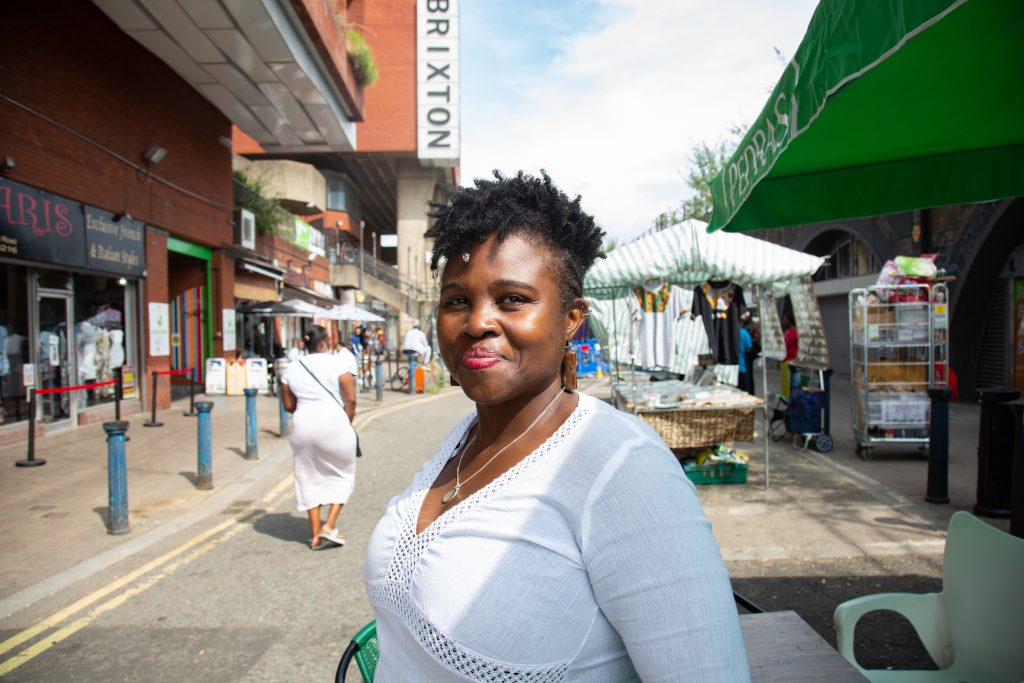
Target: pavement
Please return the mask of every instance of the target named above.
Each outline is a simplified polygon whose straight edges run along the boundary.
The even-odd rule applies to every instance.
[[[310,680],[330,677],[344,643],[372,615],[360,577],[361,560],[369,534],[389,498],[403,488],[450,427],[473,407],[458,389],[446,387],[433,394],[412,396],[386,391],[380,403],[361,393],[356,422],[366,456],[360,461],[356,491],[342,514],[341,525],[350,540],[345,549],[308,553],[306,516],[294,509],[289,442],[279,437],[276,399],[259,397],[259,460],[244,460],[243,398],[213,398],[214,490],[194,489],[195,418],[182,416],[183,403],[159,414],[164,428],[143,428],[144,415],[132,417],[127,447],[131,532],[118,537],[106,534],[106,449],[101,426],[88,426],[39,439],[37,455],[49,462],[35,469],[14,468],[25,446],[0,449],[0,530],[5,539],[0,556],[0,674],[16,680]],[[973,506],[978,407],[959,403],[952,407],[950,505],[933,505],[923,501],[926,459],[914,449],[879,448],[869,463],[855,455],[849,427],[848,385],[838,378],[833,390],[833,451],[828,455],[794,450],[787,440],[770,444],[771,485],[766,489],[760,423],[755,443],[738,445],[751,454],[751,471],[746,485],[702,486],[698,491],[735,585],[769,609],[795,609],[828,639],[833,605],[855,595],[893,589],[934,590],[940,576],[946,524],[954,511]],[[601,398],[610,397],[609,379],[583,381],[580,389]]]
[[[258,460],[245,460],[245,397],[201,397],[212,402],[213,490],[196,490],[197,444],[196,417],[186,416],[188,399],[177,401],[157,416],[163,427],[146,428],[149,413],[130,415],[126,453],[130,532],[121,536],[107,534],[108,487],[106,437],[101,424],[87,425],[37,439],[35,457],[47,460],[45,465],[33,468],[15,468],[14,462],[26,456],[25,443],[0,448],[0,529],[4,542],[0,557],[0,619],[50,593],[102,569],[232,505],[244,507],[250,497],[290,471],[291,451],[287,438],[280,438],[277,398],[257,396]],[[375,392],[358,394],[357,426],[372,416],[408,401],[423,400],[423,395],[415,396],[384,390],[382,402],[374,401]]]

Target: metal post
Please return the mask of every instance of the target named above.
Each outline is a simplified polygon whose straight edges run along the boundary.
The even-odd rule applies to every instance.
[[[121,421],[121,408],[120,403],[123,396],[122,372],[120,367],[114,369],[115,385],[115,421]]]
[[[765,490],[769,489],[770,483],[770,453],[769,455],[770,441],[769,435],[770,427],[770,422],[767,385],[767,358],[762,352],[762,374],[763,420],[764,456],[765,468]],[[766,303],[765,287],[759,285],[758,290],[758,300],[759,314],[762,321],[764,319],[762,311],[766,305],[774,305],[774,301],[770,301]],[[762,336],[765,330],[762,327]]]
[[[211,418],[210,412],[213,407],[213,403],[209,401],[201,401],[196,404],[197,414],[197,465],[196,488],[202,490],[208,490],[213,488],[212,473],[212,451]]]
[[[156,420],[157,403],[157,393],[158,371],[152,371],[151,396],[151,416],[150,420],[144,422],[142,426],[149,427],[159,427],[163,426],[163,423]]]
[[[279,388],[278,394],[279,414],[279,438],[282,438],[288,435],[289,431],[289,415],[284,406],[283,393]]]
[[[128,421],[112,421],[103,423],[103,428],[107,435],[108,457],[108,533],[114,535],[120,535],[130,532],[128,512],[127,477],[126,472],[125,433],[128,428]]]
[[[245,417],[245,453],[244,458],[248,460],[258,459],[257,436],[256,401],[257,390],[253,388],[244,388],[246,416]]]
[[[46,464],[46,459],[36,459],[34,454],[36,419],[36,413],[35,392],[31,387],[28,388],[29,396],[28,453],[26,459],[17,460],[15,464],[19,467],[34,467]]]
[[[364,259],[365,251],[363,239],[364,235],[365,224],[365,220],[360,220],[359,227],[359,288],[362,292],[364,288],[364,268],[365,270]]]
[[[1018,400],[1009,404],[1014,414],[1014,431],[1011,497],[1010,534],[1024,539],[1024,401]]]
[[[930,503],[945,504],[950,502],[948,494],[948,472],[949,422],[949,402],[952,392],[949,388],[932,387],[926,391],[931,399],[927,486],[925,500]]]
[[[381,354],[377,353],[375,361],[375,374],[376,396],[376,401],[382,401],[383,395],[383,364]]]
[[[416,364],[415,355],[409,354],[409,394],[411,395],[415,393],[415,372]]]
[[[195,397],[195,390],[196,368],[194,367],[190,369],[189,376],[189,411],[182,414],[185,416],[196,416]]]

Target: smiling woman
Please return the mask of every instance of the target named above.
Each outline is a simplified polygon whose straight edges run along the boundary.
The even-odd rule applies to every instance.
[[[435,224],[425,235],[435,240],[435,268],[443,268],[437,327],[440,355],[477,410],[459,422],[406,490],[391,500],[370,540],[363,572],[375,611],[381,654],[374,681],[491,681],[745,681],[749,675],[728,577],[693,488],[664,444],[642,422],[574,389],[575,381],[565,367],[565,347],[588,313],[580,292],[583,276],[600,253],[602,230],[543,173],[540,179],[521,174],[456,190],[446,203],[433,205]]]

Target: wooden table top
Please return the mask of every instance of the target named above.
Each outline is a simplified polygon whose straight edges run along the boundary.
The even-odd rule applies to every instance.
[[[740,623],[749,661],[752,682],[798,682],[863,683],[868,680],[848,662],[798,615],[791,611],[740,615]]]

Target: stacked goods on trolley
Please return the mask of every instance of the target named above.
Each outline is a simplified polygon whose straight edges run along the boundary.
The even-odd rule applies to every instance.
[[[927,448],[930,430],[930,399],[927,393],[929,386],[947,386],[949,376],[948,357],[948,297],[945,283],[940,280],[930,259],[899,257],[884,268],[878,285],[850,291],[851,375],[853,386],[853,427],[858,455],[869,460],[876,446],[883,444],[917,445],[922,451]]]

